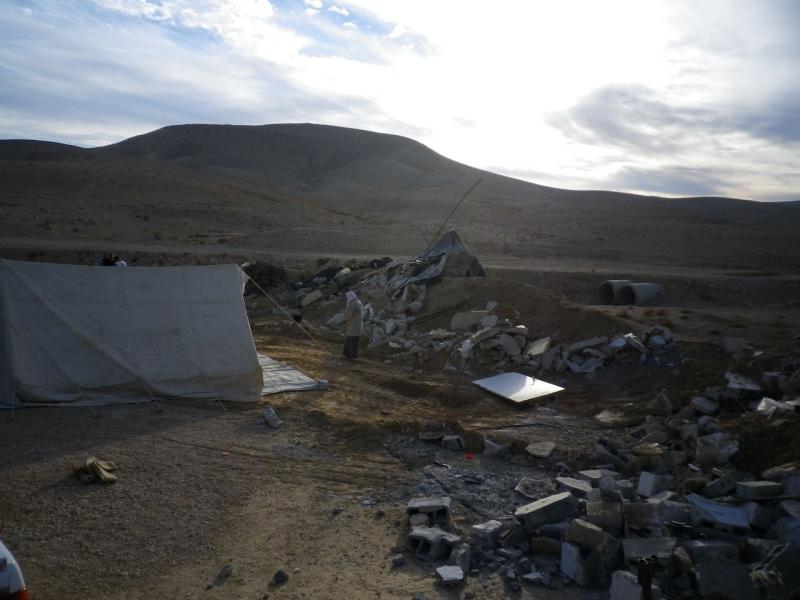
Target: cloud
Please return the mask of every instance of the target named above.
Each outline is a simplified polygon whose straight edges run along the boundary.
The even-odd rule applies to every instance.
[[[791,196],[800,188],[800,36],[796,36],[800,7],[795,0],[741,0],[733,11],[725,0],[709,0],[700,5],[683,0],[620,0],[610,4],[582,0],[542,3],[506,0],[490,11],[455,0],[176,0],[8,0],[0,3],[0,136],[52,138],[89,144],[112,141],[159,126],[190,121],[256,123],[306,120],[409,135],[458,161],[560,187],[685,194],[689,191],[768,199]]]
[[[794,91],[763,105],[757,113],[735,105],[710,107],[673,104],[661,98],[656,91],[637,85],[613,85],[594,90],[566,111],[550,115],[548,123],[570,138],[587,144],[610,145],[651,154],[673,154],[690,144],[699,136],[715,136],[719,138],[742,135],[778,143],[800,143],[800,94]]]
[[[353,95],[316,93],[291,81],[283,67],[254,58],[242,58],[212,40],[192,39],[190,44],[174,31],[166,30],[153,21],[166,16],[160,12],[151,19],[109,28],[108,22],[83,12],[80,33],[83,43],[76,47],[73,42],[76,31],[57,21],[45,21],[6,11],[0,14],[0,35],[5,41],[0,48],[0,77],[6,84],[0,87],[0,137],[29,137],[90,145],[106,144],[165,125],[190,122],[262,124],[272,122],[322,122],[358,126],[366,113],[375,128],[404,129],[406,125],[383,113],[370,99]],[[49,40],[47,44],[27,45],[29,38]],[[202,47],[202,58],[198,60],[198,46]]]
[[[652,169],[629,166],[621,169],[612,179],[618,188],[624,189],[643,190],[649,193],[683,196],[712,196],[721,195],[721,191],[726,187],[725,181],[727,173],[718,173],[710,169],[694,168],[682,166],[666,166]]]

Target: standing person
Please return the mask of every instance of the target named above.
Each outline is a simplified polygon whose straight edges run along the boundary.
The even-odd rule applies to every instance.
[[[343,356],[350,361],[355,361],[358,357],[358,346],[363,327],[363,306],[354,291],[347,291],[345,295],[347,300],[344,316],[345,316],[345,330],[346,338],[343,352]]]

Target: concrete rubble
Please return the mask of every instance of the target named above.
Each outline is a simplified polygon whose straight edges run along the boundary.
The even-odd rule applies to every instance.
[[[800,382],[788,384],[797,369],[792,362],[789,369],[771,373],[762,387],[754,378],[727,373],[722,384],[688,396],[682,408],[660,392],[657,411],[649,411],[643,422],[596,441],[594,467],[574,471],[561,462],[547,487],[533,476],[516,480],[516,503],[488,520],[466,525],[464,533],[448,527],[451,505],[448,498],[418,498],[409,503],[409,513],[439,514],[440,526],[421,527],[411,519],[410,543],[421,559],[445,561],[461,570],[461,577],[453,570],[447,581],[457,584],[488,569],[499,571],[512,591],[526,585],[558,588],[567,585],[609,590],[610,600],[639,600],[667,597],[731,598],[735,600],[788,599],[796,597],[800,578],[800,461],[778,465],[757,474],[742,469],[743,440],[731,430],[723,430],[721,418],[747,413],[754,415],[765,391],[775,393],[778,379],[784,382],[782,402],[800,401]],[[512,461],[515,452],[524,457],[545,459],[554,447],[538,441],[517,447],[490,439],[484,454]],[[427,428],[419,436],[441,441],[447,431]],[[421,538],[429,541],[425,549],[412,540]],[[716,402],[716,410],[696,397]]]
[[[673,367],[680,364],[680,353],[670,330],[657,325],[640,337],[632,332],[555,344],[548,332],[534,332],[523,323],[498,316],[498,303],[490,302],[484,307],[463,310],[463,299],[454,298],[450,308],[424,315],[429,295],[435,293],[435,284],[446,272],[448,255],[406,260],[381,259],[350,268],[327,265],[307,281],[295,284],[294,298],[302,309],[315,305],[325,305],[337,311],[329,316],[325,325],[342,334],[344,327],[342,295],[348,287],[356,290],[364,305],[364,334],[371,348],[387,348],[394,351],[386,360],[390,362],[405,361],[422,362],[438,358],[445,368],[468,372],[501,373],[511,370],[524,370],[527,374],[566,373],[589,375],[615,364],[629,365],[652,364]],[[450,314],[449,329],[432,329],[425,327],[426,320],[438,313]]]

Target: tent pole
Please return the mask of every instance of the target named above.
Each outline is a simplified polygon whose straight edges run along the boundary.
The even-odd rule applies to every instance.
[[[433,235],[432,241],[426,249],[423,255],[427,253],[435,242],[438,240],[442,231],[461,204],[472,191],[482,182],[482,178],[481,178],[467,190],[446,218],[444,222],[434,236]]]
[[[263,294],[290,320],[293,325],[297,325],[310,339],[322,349],[325,350],[324,346],[321,345],[300,323],[295,321],[278,302],[273,299],[264,289],[245,272],[244,273],[247,277],[256,287]]]

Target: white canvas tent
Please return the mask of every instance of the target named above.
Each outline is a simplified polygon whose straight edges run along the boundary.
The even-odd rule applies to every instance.
[[[263,377],[242,298],[242,271],[235,265],[145,268],[90,267],[0,260],[0,405],[85,405],[142,401],[172,397],[247,401],[261,399]]]

